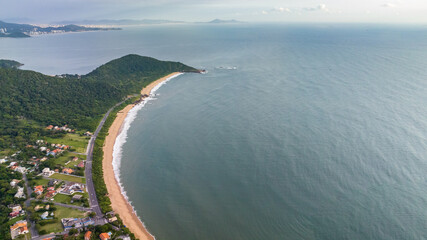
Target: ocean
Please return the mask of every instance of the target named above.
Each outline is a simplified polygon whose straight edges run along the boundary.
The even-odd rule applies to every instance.
[[[40,71],[47,74],[85,73],[110,60],[131,53],[176,61],[207,70],[208,74],[184,74],[169,81],[156,91],[156,96],[136,113],[127,133],[126,141],[121,141],[120,180],[130,201],[150,232],[159,239],[427,239],[427,108],[427,28],[422,26],[400,25],[314,24],[257,24],[203,25],[192,24],[126,28],[122,31],[94,32],[39,36],[27,39],[0,39],[0,58],[14,59],[25,64],[24,68]]]

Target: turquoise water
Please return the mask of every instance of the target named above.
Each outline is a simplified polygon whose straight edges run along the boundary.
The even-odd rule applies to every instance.
[[[136,53],[168,60],[176,60],[209,70],[207,75],[185,74],[170,81],[159,89],[157,98],[140,110],[128,133],[128,140],[123,146],[121,180],[129,198],[150,231],[159,239],[427,239],[427,158],[427,28],[407,26],[313,25],[251,25],[207,26],[187,25],[128,29],[120,32],[109,32],[54,35],[15,41],[3,41],[0,47],[0,58],[13,58],[26,63],[26,68],[39,70],[49,74],[62,73],[84,73],[110,59],[129,53]]]

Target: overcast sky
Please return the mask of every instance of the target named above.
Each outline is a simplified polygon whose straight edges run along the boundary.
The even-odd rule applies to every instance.
[[[208,21],[215,18],[228,19],[235,19],[245,21],[314,22],[398,22],[427,23],[427,0],[395,0],[391,1],[373,0],[243,0],[218,0],[214,1],[202,0],[0,0],[0,20],[14,20],[23,22],[46,23],[67,20],[73,20],[122,19],[158,19],[192,21]]]

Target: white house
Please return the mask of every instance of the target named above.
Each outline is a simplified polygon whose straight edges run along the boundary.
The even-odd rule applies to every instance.
[[[15,195],[14,197],[17,198],[25,198],[24,189],[23,187],[18,187],[18,191]]]

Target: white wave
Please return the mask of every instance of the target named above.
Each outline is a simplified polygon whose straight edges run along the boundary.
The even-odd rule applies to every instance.
[[[141,102],[133,107],[128,113],[121,127],[120,132],[116,139],[113,149],[113,159],[112,163],[115,176],[121,190],[121,192],[124,197],[131,206],[134,212],[138,217],[144,227],[146,227],[144,223],[141,219],[138,214],[128,197],[120,179],[120,170],[122,158],[123,145],[127,142],[127,133],[136,117],[138,112],[150,101],[156,99],[154,94],[161,86],[165,84],[172,79],[179,76],[184,73],[179,73],[168,78],[164,81],[158,84],[151,90],[150,95]]]

